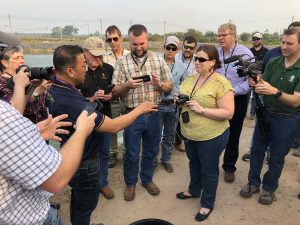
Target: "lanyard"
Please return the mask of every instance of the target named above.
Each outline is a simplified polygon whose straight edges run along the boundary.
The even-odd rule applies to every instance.
[[[145,57],[140,67],[138,63],[135,58],[135,57],[131,51],[131,54],[132,58],[135,63],[139,68],[138,71],[135,72],[140,72],[145,64],[147,60],[148,56],[148,55]]]
[[[189,67],[193,59],[193,56],[192,56],[186,68],[188,70]],[[185,65],[185,62],[183,54],[182,55],[182,61]]]
[[[117,60],[118,60],[118,59],[114,52],[112,50],[113,57]],[[124,52],[124,48],[123,47],[122,54],[121,53],[120,57],[123,56]]]
[[[167,64],[169,67],[171,73],[172,75],[173,68],[174,70],[175,62],[175,58],[174,58],[171,65]],[[167,62],[165,58],[165,55],[164,58],[166,62]]]
[[[197,90],[199,90],[200,87],[204,85],[204,84],[214,72],[214,69],[211,74],[208,76],[207,77],[195,92],[194,91],[197,84],[201,75],[199,73],[199,75],[195,84],[194,85],[194,86],[190,95],[190,99],[193,97]]]
[[[224,60],[225,60],[224,50],[222,50],[223,58],[223,63],[225,70],[225,74],[224,75],[226,78],[228,67],[229,67],[229,63],[228,63],[226,68],[225,66]],[[229,58],[232,57],[236,47],[236,43],[235,43],[234,47]]]

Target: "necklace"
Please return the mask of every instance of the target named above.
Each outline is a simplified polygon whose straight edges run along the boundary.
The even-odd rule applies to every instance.
[[[6,71],[4,72],[11,77],[12,77],[14,76]]]

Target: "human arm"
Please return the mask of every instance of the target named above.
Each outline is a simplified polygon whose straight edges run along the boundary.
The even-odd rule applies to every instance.
[[[157,111],[157,107],[158,106],[153,103],[149,102],[144,102],[130,112],[124,115],[122,115],[113,119],[108,118],[110,117],[105,117],[105,119],[101,126],[97,127],[97,131],[101,132],[112,133],[116,133],[121,130],[127,127],[132,123],[134,122],[136,118],[143,114],[151,112]]]
[[[162,92],[167,93],[171,91],[173,87],[173,82],[170,80],[168,80],[164,82],[160,80],[159,76],[157,76],[157,75],[153,73],[151,74],[152,78],[150,82],[151,85],[154,86],[158,87]]]
[[[84,147],[85,142],[87,137],[89,136],[93,129],[95,124],[96,112],[87,117],[87,111],[83,111],[76,121],[76,129],[74,133],[70,138],[63,146],[60,151],[60,153],[62,160],[58,168],[53,175],[40,185],[40,188],[49,192],[56,193],[62,191],[77,170],[80,164],[83,153]]]

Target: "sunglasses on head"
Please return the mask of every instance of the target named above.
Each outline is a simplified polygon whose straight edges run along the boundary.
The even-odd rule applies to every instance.
[[[118,37],[115,37],[111,38],[107,38],[106,41],[108,43],[112,43],[112,39],[115,43],[116,42],[120,39]]]
[[[188,49],[193,50],[196,48],[191,46],[185,45],[184,44],[184,49]]]
[[[166,48],[165,46],[166,50],[171,51],[169,50],[176,51],[177,51],[177,47],[166,46]]]
[[[197,60],[199,63],[203,63],[207,61],[210,61],[210,59],[208,59],[201,57],[194,57],[194,61],[196,62]]]
[[[252,41],[259,41],[261,39],[259,38],[256,37],[252,38]]]

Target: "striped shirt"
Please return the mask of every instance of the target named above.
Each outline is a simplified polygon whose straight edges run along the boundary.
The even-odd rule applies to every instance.
[[[132,78],[140,76],[147,75],[155,74],[159,77],[162,82],[172,80],[170,70],[168,66],[163,57],[151,51],[148,51],[146,56],[142,59],[137,57],[132,54],[127,55],[122,57],[117,61],[113,77],[113,83],[117,85],[121,85],[125,83],[130,77]],[[125,107],[133,108],[146,101],[150,101],[158,104],[161,99],[161,93],[159,88],[151,85],[146,82],[135,89],[130,89],[125,96],[121,98],[123,102]]]
[[[52,176],[59,166],[61,161],[61,156],[55,149],[47,145],[45,141],[41,138],[38,128],[28,119],[24,117],[6,102],[0,101],[0,225],[20,225],[43,224],[47,216],[48,210],[50,209],[49,200],[51,194],[38,187],[51,176]]]

